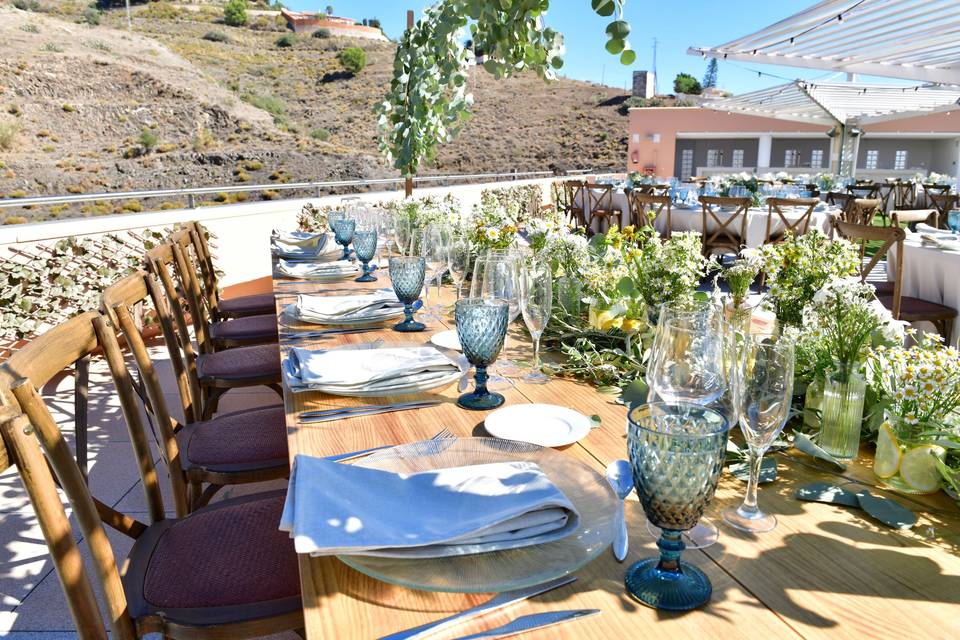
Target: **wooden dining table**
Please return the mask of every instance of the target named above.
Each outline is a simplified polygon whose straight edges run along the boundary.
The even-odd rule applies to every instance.
[[[747,485],[726,470],[704,516],[719,527],[720,537],[712,547],[684,552],[684,560],[703,570],[714,585],[711,602],[699,609],[681,614],[653,609],[631,598],[624,588],[624,573],[632,562],[658,554],[654,539],[647,531],[642,508],[634,492],[625,504],[630,548],[625,562],[619,564],[608,549],[575,573],[576,582],[436,635],[436,639],[455,638],[500,625],[527,613],[573,609],[601,609],[601,615],[523,634],[530,639],[699,638],[960,638],[960,509],[945,493],[912,497],[890,493],[876,486],[867,449],[842,473],[795,451],[777,452],[778,478],[760,487],[760,507],[780,520],[774,531],[755,535],[741,533],[721,523],[720,511],[741,501]],[[491,595],[426,592],[380,582],[351,568],[334,557],[299,556],[307,639],[378,638],[444,617],[486,601]],[[391,398],[395,402],[432,397],[444,402],[428,408],[309,425],[297,422],[302,411],[377,403],[376,399],[337,397],[318,392],[284,393],[290,461],[297,455],[322,456],[424,440],[446,427],[459,437],[484,436],[484,412],[465,411],[454,404],[459,393],[455,385],[437,393]],[[628,457],[625,430],[627,408],[585,382],[556,378],[541,386],[518,380],[505,394],[506,404],[541,403],[560,405],[600,418],[600,423],[583,440],[560,450],[603,474],[608,462]],[[378,271],[379,282],[363,285],[349,280],[330,284],[274,280],[283,359],[292,347],[327,348],[382,339],[387,344],[425,344],[433,333],[453,328],[449,313],[422,333],[400,334],[386,324],[374,332],[309,339],[289,339],[292,332],[322,328],[298,323],[281,312],[301,294],[345,295],[391,286],[387,272]],[[911,530],[890,530],[858,509],[797,500],[796,487],[813,482],[827,482],[890,497],[918,513],[919,521]],[[530,340],[517,323],[511,330],[506,355],[519,360],[530,357]],[[445,286],[441,301],[452,305],[453,289]]]

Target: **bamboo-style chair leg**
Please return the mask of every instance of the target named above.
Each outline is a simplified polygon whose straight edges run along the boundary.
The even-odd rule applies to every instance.
[[[202,482],[199,480],[191,479],[189,482],[189,489],[190,491],[188,499],[190,513],[202,506],[199,502],[202,500]]]
[[[282,398],[283,398],[283,390],[281,385],[279,384],[274,383],[267,385],[267,386],[275,392]]]
[[[224,487],[224,485],[211,483],[203,490],[202,494],[199,494],[193,502],[191,509],[195,510],[208,505],[217,492]]]
[[[207,387],[205,390],[205,400],[203,404],[202,421],[209,421],[217,411],[220,398],[230,389],[215,387]]]

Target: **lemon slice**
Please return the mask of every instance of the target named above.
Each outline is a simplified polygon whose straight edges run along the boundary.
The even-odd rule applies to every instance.
[[[899,443],[894,433],[889,424],[885,422],[881,425],[878,436],[874,465],[874,472],[879,478],[886,479],[890,478],[896,475],[901,465],[901,452]]]
[[[902,478],[908,486],[917,491],[926,492],[934,492],[939,488],[942,477],[938,470],[937,461],[942,460],[945,454],[944,448],[936,445],[922,445],[911,449],[903,455],[900,466],[900,473]]]

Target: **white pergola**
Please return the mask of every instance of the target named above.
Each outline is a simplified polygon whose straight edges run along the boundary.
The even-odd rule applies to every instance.
[[[825,0],[809,8],[752,34],[715,47],[691,47],[687,53],[713,58],[808,68],[848,73],[907,79],[928,83],[960,85],[960,0]]]

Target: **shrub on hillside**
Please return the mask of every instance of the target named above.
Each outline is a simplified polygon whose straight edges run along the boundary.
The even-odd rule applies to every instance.
[[[8,122],[0,121],[0,149],[5,150],[9,150],[12,148],[19,130],[19,125],[15,122]]]
[[[28,11],[41,12],[41,6],[37,0],[14,0],[13,5],[14,7],[23,11]]]
[[[88,7],[83,14],[84,21],[91,26],[96,26],[100,25],[101,19],[101,14],[96,8],[92,7]]]
[[[323,141],[327,141],[330,136],[329,130],[324,128],[316,129],[310,132],[310,137],[317,140]]]
[[[328,29],[324,28],[320,28],[312,33],[312,37],[316,38],[325,39],[331,37],[331,33]]]
[[[297,40],[295,34],[286,34],[276,39],[275,44],[278,48],[289,48],[295,45]]]
[[[203,35],[203,39],[214,42],[228,42],[229,40],[228,36],[222,32],[216,31],[208,31]]]
[[[227,25],[237,27],[246,24],[247,20],[246,8],[247,6],[246,0],[229,0],[224,7],[224,21]]]
[[[153,133],[146,129],[141,132],[138,140],[141,145],[144,149],[148,151],[154,147],[157,143],[158,139]]]
[[[366,55],[363,49],[356,47],[348,47],[339,53],[337,57],[344,70],[349,74],[356,75],[366,67]]]

